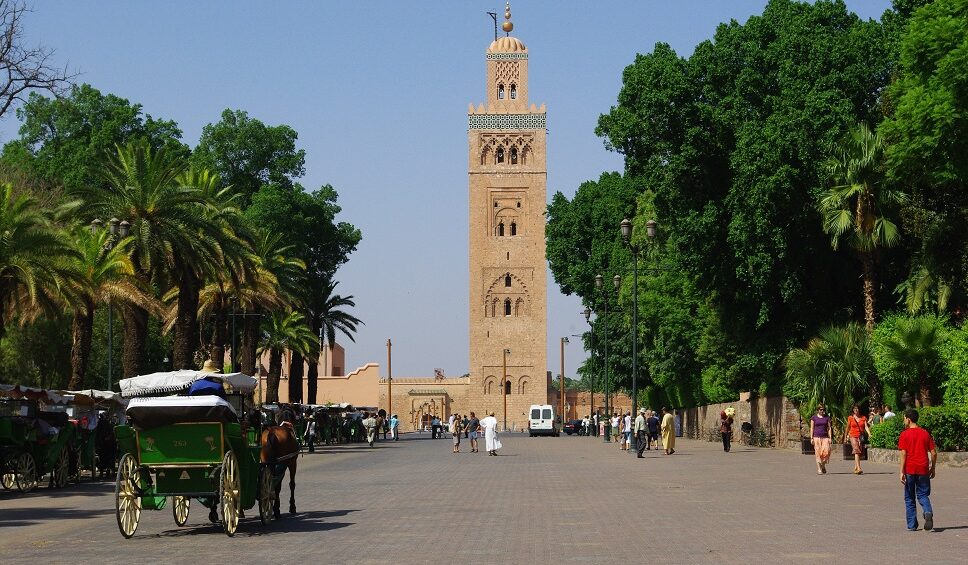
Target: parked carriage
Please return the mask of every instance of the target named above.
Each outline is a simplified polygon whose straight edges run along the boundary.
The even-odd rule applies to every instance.
[[[220,521],[223,531],[230,536],[235,534],[242,510],[258,505],[260,521],[265,525],[274,518],[273,509],[277,495],[274,487],[272,469],[260,463],[259,429],[244,428],[240,421],[242,397],[237,398],[238,408],[219,396],[169,396],[150,398],[131,398],[125,413],[129,424],[116,427],[115,431],[122,456],[118,468],[115,492],[118,527],[125,539],[134,536],[142,510],[162,510],[170,502],[175,523],[181,527],[187,522],[193,498],[209,509],[209,520]],[[187,389],[192,382],[202,378],[218,379],[235,391],[247,393],[255,389],[256,379],[241,374],[217,375],[187,371],[172,372],[121,380],[122,395],[129,396],[178,392]]]
[[[71,449],[70,468],[70,476],[73,481],[79,482],[84,471],[88,472],[92,481],[107,473],[113,476],[115,472],[116,456],[116,442],[113,432],[113,424],[123,412],[123,402],[120,395],[114,392],[89,389],[81,391],[66,391],[67,404],[67,413],[78,429]]]
[[[49,476],[49,487],[62,488],[67,484],[69,475],[70,449],[76,434],[75,426],[69,421],[64,405],[64,398],[54,392],[26,387],[4,385],[0,388],[0,484],[7,489],[15,487],[21,492],[28,492],[36,487],[45,475]]]

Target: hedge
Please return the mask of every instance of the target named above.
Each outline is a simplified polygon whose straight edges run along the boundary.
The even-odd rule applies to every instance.
[[[939,451],[954,451],[968,449],[968,406],[958,405],[945,405],[947,406],[929,407],[918,409],[920,416],[918,423],[932,434]],[[895,417],[871,427],[870,447],[878,448],[897,449],[898,438],[904,426],[902,410]]]

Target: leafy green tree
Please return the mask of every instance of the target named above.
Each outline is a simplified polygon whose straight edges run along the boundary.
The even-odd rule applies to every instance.
[[[63,232],[54,224],[52,210],[41,207],[37,200],[29,193],[18,193],[11,183],[0,183],[0,338],[2,338],[9,322],[18,318],[23,322],[34,319],[43,312],[57,313],[60,298],[73,281],[74,273],[70,264],[76,255]]]
[[[269,126],[254,118],[250,118],[246,111],[225,109],[219,122],[205,126],[198,144],[191,155],[192,165],[200,169],[208,169],[218,173],[224,186],[233,186],[240,194],[240,207],[248,207],[253,195],[264,185],[273,184],[292,189],[296,180],[305,174],[305,150],[296,148],[297,132],[288,125]]]
[[[937,390],[943,379],[945,369],[942,350],[946,337],[946,323],[941,317],[931,315],[914,317],[898,315],[879,325],[875,333],[876,360],[877,369],[883,379],[902,391],[912,385],[916,387],[919,406],[931,406],[935,404]]]
[[[800,405],[801,413],[806,416],[814,412],[818,404],[823,403],[830,415],[843,422],[849,414],[849,407],[854,403],[857,392],[865,387],[874,368],[870,337],[865,328],[855,323],[850,323],[843,327],[830,327],[821,331],[819,336],[812,339],[805,348],[791,350],[784,359],[787,381],[783,389],[785,394]]]
[[[48,98],[36,93],[31,94],[25,105],[17,110],[18,119],[22,122],[19,132],[19,138],[9,142],[3,147],[2,160],[26,168],[42,179],[75,190],[87,186],[101,185],[103,181],[99,172],[102,164],[114,154],[116,145],[123,145],[136,140],[146,141],[154,150],[165,148],[168,153],[187,156],[189,149],[180,142],[181,131],[174,121],[157,119],[143,113],[142,106],[111,94],[104,94],[90,85],[75,86],[65,97]]]
[[[262,325],[263,334],[259,350],[271,352],[268,371],[266,403],[278,402],[278,392],[282,371],[283,355],[285,351],[299,352],[304,355],[311,353],[316,346],[316,339],[301,313],[295,312],[272,312]],[[302,380],[293,379],[290,370],[289,397],[289,402],[302,402]]]

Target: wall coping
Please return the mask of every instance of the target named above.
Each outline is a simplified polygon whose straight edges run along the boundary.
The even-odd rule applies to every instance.
[[[961,452],[938,452],[937,466],[948,468],[968,468],[968,452],[963,451]],[[899,451],[894,449],[874,448],[868,448],[868,461],[880,463],[899,465]]]

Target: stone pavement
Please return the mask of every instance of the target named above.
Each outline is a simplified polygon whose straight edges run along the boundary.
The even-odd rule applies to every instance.
[[[429,434],[408,434],[397,443],[325,447],[300,459],[297,477],[298,513],[263,529],[252,511],[232,539],[210,526],[196,504],[187,527],[176,528],[169,509],[144,513],[136,537],[124,541],[115,524],[113,487],[110,483],[74,485],[62,491],[38,490],[26,496],[0,491],[0,561],[7,563],[233,562],[382,563],[651,563],[872,562],[963,563],[968,550],[968,469],[941,469],[934,485],[935,532],[905,531],[902,493],[895,466],[866,463],[864,476],[853,476],[851,462],[833,460],[828,476],[816,476],[812,457],[789,451],[736,447],[727,455],[715,444],[679,439],[677,453],[669,458],[650,450],[642,461],[594,438],[574,437],[547,438],[507,437],[500,458],[477,454],[450,452],[451,440],[429,440]],[[283,488],[283,510],[289,500]]]

